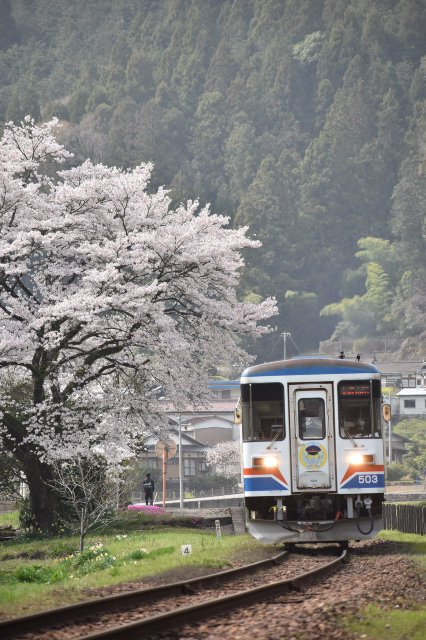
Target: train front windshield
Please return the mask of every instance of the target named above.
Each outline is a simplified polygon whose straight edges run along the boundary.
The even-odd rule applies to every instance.
[[[242,384],[241,389],[242,413],[242,432],[244,441],[257,441],[270,442],[273,440],[283,440],[285,436],[284,407],[284,389],[281,383],[255,383],[251,384]]]
[[[373,381],[353,382],[348,381],[340,382],[338,386],[339,418],[340,437],[344,438],[352,439],[354,438],[381,437],[381,392],[380,381],[374,379]]]

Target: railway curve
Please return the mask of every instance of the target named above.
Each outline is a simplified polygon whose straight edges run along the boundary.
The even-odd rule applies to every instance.
[[[41,612],[35,622],[32,616],[5,622],[0,627],[1,638],[49,639],[54,638],[78,638],[82,640],[121,639],[127,640],[142,636],[146,638],[210,616],[225,614],[232,610],[288,593],[297,592],[307,584],[336,569],[346,560],[346,551],[338,558],[320,555],[310,556],[291,555],[289,563],[287,551],[271,559],[188,581],[147,590],[100,599],[92,603],[87,601],[82,609],[75,605],[50,612]],[[43,621],[43,613],[50,615],[50,624],[58,625],[62,614],[75,621],[69,628],[55,629],[54,633],[35,632],[36,624],[46,626],[46,616]],[[173,597],[172,609],[162,601],[156,614],[155,600]],[[110,612],[95,621],[92,616],[99,615],[103,608]],[[188,594],[193,602],[196,598],[198,603],[187,606]],[[248,587],[244,581],[255,571],[255,576],[248,579]],[[76,622],[83,616],[88,620],[81,623]],[[127,622],[132,616],[138,619]],[[281,580],[283,572],[288,575]],[[131,611],[135,605],[138,611]],[[268,578],[265,584],[265,571]],[[283,569],[282,562],[287,559]],[[154,610],[154,615],[147,616]]]

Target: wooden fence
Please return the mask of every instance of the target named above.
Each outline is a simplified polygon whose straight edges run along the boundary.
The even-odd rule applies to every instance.
[[[426,534],[426,506],[422,506],[409,504],[399,504],[385,503],[383,506],[384,529],[391,529],[400,531],[406,533],[410,533],[424,535]]]

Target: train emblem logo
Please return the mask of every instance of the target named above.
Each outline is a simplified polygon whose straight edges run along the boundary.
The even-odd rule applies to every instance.
[[[327,459],[327,452],[324,446],[320,444],[314,443],[307,443],[301,447],[299,454],[299,459],[302,465],[308,469],[313,470],[321,468],[326,463]]]

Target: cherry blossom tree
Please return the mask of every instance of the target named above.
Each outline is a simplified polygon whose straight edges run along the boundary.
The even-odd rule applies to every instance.
[[[8,123],[0,143],[0,433],[3,447],[17,457],[28,481],[32,506],[38,526],[53,531],[60,505],[52,489],[52,460],[100,455],[115,463],[129,456],[136,441],[166,425],[155,398],[159,387],[177,406],[184,399],[195,401],[207,387],[209,366],[231,359],[248,360],[238,342],[243,334],[257,336],[269,330],[263,321],[276,313],[274,300],[268,299],[259,304],[238,301],[235,289],[242,264],[241,249],[260,245],[246,236],[246,229],[227,229],[228,219],[190,201],[173,210],[165,189],[149,193],[150,164],[143,164],[127,171],[87,161],[76,167],[59,170],[60,163],[71,165],[71,154],[54,140],[58,120],[37,126],[28,116],[20,126]]]
[[[214,465],[218,474],[222,475],[227,478],[236,477],[241,479],[241,443],[238,441],[227,441],[218,443],[206,452],[206,460],[209,465]]]

